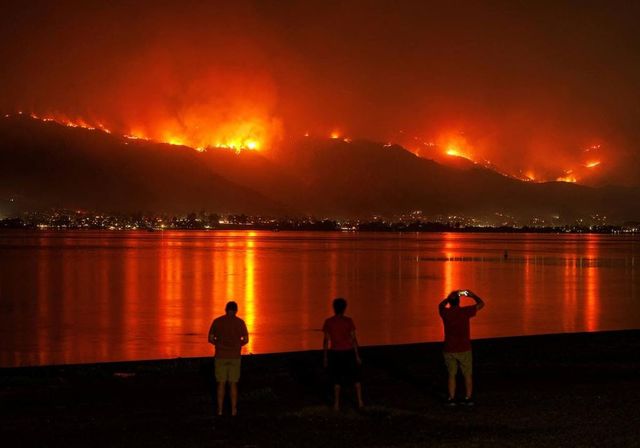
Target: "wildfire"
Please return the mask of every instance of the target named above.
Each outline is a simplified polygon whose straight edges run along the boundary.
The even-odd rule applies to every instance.
[[[594,168],[598,166],[602,162],[598,161],[589,161],[591,162],[587,162],[584,166],[588,168]]]
[[[238,153],[244,150],[257,151],[263,149],[269,136],[269,126],[259,120],[239,120],[226,123],[211,129],[205,129],[197,124],[192,127],[178,126],[173,123],[167,123],[164,131],[160,125],[159,130],[135,128],[120,134],[124,139],[132,140],[151,141],[173,145],[189,147],[199,151],[204,151],[209,148],[219,148],[230,149]],[[71,119],[61,115],[50,115],[42,116],[32,113],[28,115],[33,119],[45,122],[54,122],[64,126],[102,132],[112,134],[112,130],[108,128],[101,122],[93,122],[83,119]],[[4,116],[9,119],[10,114]],[[22,116],[22,111],[17,113]]]
[[[339,139],[340,137],[340,133],[337,131],[333,131],[332,133],[331,131],[330,138],[333,139]]]
[[[555,180],[561,182],[576,183],[578,178],[574,175],[573,170],[569,169],[565,171],[564,176],[560,176]]]
[[[473,162],[473,160],[470,155],[466,153],[461,151],[457,146],[453,145],[449,145],[446,149],[445,153],[447,156],[463,158]]]

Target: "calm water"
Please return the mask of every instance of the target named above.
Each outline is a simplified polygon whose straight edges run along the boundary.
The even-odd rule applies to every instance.
[[[10,366],[200,356],[212,354],[205,338],[212,318],[221,314],[227,299],[237,300],[252,337],[246,352],[259,353],[320,348],[322,337],[320,328],[334,297],[343,295],[349,302],[348,314],[354,317],[362,345],[389,344],[439,340],[443,334],[436,304],[452,289],[471,288],[488,303],[473,323],[473,337],[481,337],[640,328],[640,237],[579,235],[406,234],[270,232],[11,232],[0,233],[0,366]]]

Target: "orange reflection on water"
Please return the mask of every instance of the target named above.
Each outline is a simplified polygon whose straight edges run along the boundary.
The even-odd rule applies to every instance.
[[[182,260],[183,252],[176,241],[168,239],[163,239],[161,247],[160,258],[159,262],[160,266],[160,291],[157,317],[158,319],[159,335],[158,342],[165,357],[179,356],[179,347],[171,343],[176,333],[180,331],[182,324],[181,308],[182,304],[181,289],[182,291]]]
[[[563,309],[562,313],[563,319],[563,331],[567,332],[576,330],[577,312],[577,290],[578,280],[576,276],[577,272],[575,257],[577,249],[575,241],[567,245],[570,250],[566,251],[563,256],[564,270],[564,274],[562,278],[563,288]]]
[[[444,245],[444,254],[445,258],[444,265],[444,281],[442,295],[443,298],[447,296],[451,291],[458,288],[459,284],[459,280],[457,277],[456,263],[454,261],[455,254],[454,250],[456,246],[455,241],[458,235],[453,233],[443,233]]]
[[[248,232],[245,241],[244,272],[245,272],[243,290],[244,288],[244,319],[250,334],[249,342],[244,349],[250,353],[254,352],[254,339],[250,333],[255,329],[256,317],[257,314],[255,296],[255,232]]]
[[[599,243],[597,235],[588,235],[586,243],[586,256],[589,261],[589,265],[584,268],[586,271],[585,299],[586,297],[585,310],[585,324],[587,331],[595,331],[599,328],[600,322],[599,322],[601,310],[600,309],[600,298],[599,294],[600,286],[600,270],[597,264],[599,256]]]
[[[214,353],[205,336],[212,319],[223,314],[226,301],[237,300],[240,317],[246,320],[251,336],[245,354],[321,348],[321,321],[331,313],[331,298],[346,296],[363,345],[440,340],[443,328],[435,305],[453,289],[471,288],[485,298],[488,306],[474,321],[472,331],[475,338],[569,331],[589,331],[638,327],[637,294],[640,279],[629,272],[639,248],[618,237],[590,235],[509,235],[425,234],[415,235],[282,232],[41,232],[9,237],[0,234],[0,324],[0,366],[204,356]]]

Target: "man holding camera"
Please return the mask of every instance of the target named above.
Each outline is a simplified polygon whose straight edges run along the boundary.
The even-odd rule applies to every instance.
[[[443,321],[445,336],[443,354],[448,373],[448,395],[447,406],[456,406],[455,396],[456,392],[456,377],[459,366],[465,381],[465,397],[462,403],[470,406],[474,404],[472,397],[472,357],[470,337],[470,318],[474,317],[478,311],[484,307],[484,301],[472,291],[464,290],[457,290],[451,292],[439,305],[439,313]],[[474,300],[476,304],[469,306],[460,306],[460,296],[465,296]]]

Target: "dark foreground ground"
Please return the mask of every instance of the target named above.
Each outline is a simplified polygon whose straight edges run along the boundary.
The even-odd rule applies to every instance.
[[[368,408],[362,412],[356,411],[350,398],[338,414],[329,408],[330,393],[318,351],[244,357],[238,418],[212,416],[212,359],[194,359],[0,370],[0,444],[8,446],[263,447],[342,447],[361,446],[384,447],[475,447],[640,446],[640,331],[543,336],[475,341],[476,407],[447,409],[442,405],[446,380],[439,343],[363,348],[364,392]]]

